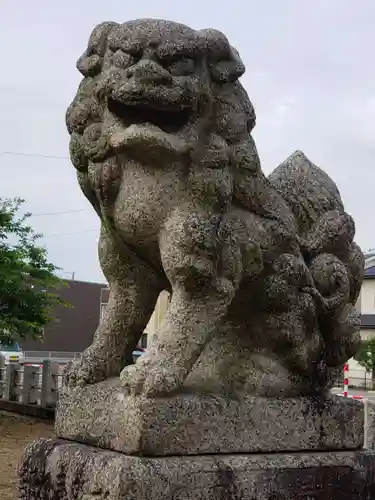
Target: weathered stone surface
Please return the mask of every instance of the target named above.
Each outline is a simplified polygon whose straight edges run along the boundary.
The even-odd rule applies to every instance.
[[[211,455],[191,457],[141,458],[92,448],[62,441],[42,440],[31,445],[26,449],[20,467],[20,484],[21,500],[48,500],[52,499],[67,500],[159,500],[369,500],[375,498],[375,453],[370,451],[251,455]]]
[[[120,24],[112,22],[102,23],[93,30],[86,50],[76,65],[84,78],[65,118],[71,138],[70,151],[81,188],[103,222],[99,245],[100,263],[110,286],[109,304],[90,347],[66,370],[65,383],[71,386],[93,384],[121,374],[122,392],[134,395],[158,396],[179,392],[212,392],[232,395],[293,396],[323,393],[338,368],[355,353],[359,342],[359,320],[354,307],[360,288],[364,265],[362,252],[354,242],[354,222],[344,209],[340,194],[332,179],[297,150],[266,179],[251,132],[255,124],[255,111],[238,78],[246,71],[239,55],[223,34],[215,30],[195,30],[181,24],[162,20],[141,19]],[[159,332],[154,335],[150,345],[134,366],[126,366],[163,288],[172,293],[170,307]]]
[[[56,434],[60,437],[126,453],[149,456],[184,455],[215,453],[245,453],[252,452],[359,449],[363,447],[364,440],[363,429],[364,411],[362,402],[332,396],[325,400],[310,398],[273,398],[247,397],[239,401],[221,395],[189,394],[151,400],[143,397],[127,397],[121,394],[118,381],[113,380],[86,387],[66,390],[61,393],[56,419]]]
[[[364,422],[365,426],[365,445],[367,449],[375,450],[375,404],[372,400],[368,400],[364,402],[365,414],[365,418]]]

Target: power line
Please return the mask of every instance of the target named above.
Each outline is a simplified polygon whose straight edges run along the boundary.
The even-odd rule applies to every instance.
[[[73,210],[69,210],[58,212],[41,213],[33,214],[32,212],[31,216],[33,217],[48,216],[61,215],[73,213],[84,212],[87,210],[85,209],[77,209]]]
[[[10,151],[1,151],[0,153],[5,155],[18,156],[32,157],[50,159],[65,160],[69,160],[69,157],[60,156],[54,155],[48,155],[35,153],[31,153]],[[43,213],[31,214],[32,217],[49,216],[62,215],[66,214],[82,212],[87,211],[84,209],[76,209],[74,210],[69,210],[58,212],[47,212]],[[87,230],[75,232],[60,233],[50,234],[43,234],[41,238],[58,237],[65,236],[82,234],[86,233],[97,232],[97,229],[93,229],[91,230]]]
[[[82,234],[86,233],[99,232],[99,229],[94,229],[90,230],[85,230],[76,232],[58,233],[46,234],[42,234],[42,238],[47,237],[45,238],[54,237],[66,236]]]
[[[69,160],[69,157],[66,157],[54,155],[47,155],[35,153],[16,152],[12,151],[2,151],[1,154],[7,155],[33,157],[50,159]],[[78,209],[76,210],[69,210],[58,212],[31,214],[33,218],[34,217],[44,216],[57,215],[61,215],[71,213],[76,213],[86,211],[83,209]]]
[[[19,156],[32,157],[50,159],[67,160],[71,159],[69,157],[53,155],[49,155],[34,153],[19,152],[9,151],[2,151],[1,154],[15,156]]]

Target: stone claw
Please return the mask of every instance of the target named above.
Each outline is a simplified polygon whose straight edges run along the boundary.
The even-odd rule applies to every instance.
[[[70,387],[75,387],[79,386],[81,387],[87,384],[90,378],[90,374],[88,369],[83,367],[81,363],[79,358],[69,362],[64,368],[62,380],[63,386]]]
[[[104,363],[96,356],[92,356],[88,353],[86,356],[85,353],[79,357],[68,363],[65,368],[63,374],[63,385],[69,387],[82,387],[86,385],[103,381],[107,378],[106,367]]]
[[[142,395],[146,397],[154,397],[166,395],[179,388],[181,384],[180,378],[178,373],[174,373],[170,368],[166,370],[161,367],[159,363],[151,364],[143,364],[140,362],[138,363],[127,367],[122,370],[120,377],[121,384],[124,390],[127,395],[135,396]]]
[[[146,379],[146,375],[145,370],[140,369],[139,365],[130,365],[123,369],[120,375],[120,381],[126,395],[136,396],[143,394],[144,384]]]

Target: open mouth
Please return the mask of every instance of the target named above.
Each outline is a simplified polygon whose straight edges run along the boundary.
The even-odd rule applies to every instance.
[[[189,121],[191,114],[191,109],[188,107],[183,107],[180,109],[157,109],[156,106],[138,102],[135,102],[131,104],[125,104],[109,98],[107,105],[110,112],[119,118],[125,127],[132,125],[143,124],[151,124],[156,126],[167,133],[176,133],[186,126]]]

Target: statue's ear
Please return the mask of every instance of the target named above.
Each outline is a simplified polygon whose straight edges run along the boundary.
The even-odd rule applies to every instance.
[[[229,57],[220,59],[216,61],[210,63],[210,70],[212,77],[215,82],[222,83],[227,83],[234,82],[240,78],[244,74],[245,70],[245,66],[240,57],[238,52],[234,47],[230,47]]]
[[[114,28],[118,26],[118,24],[113,22],[104,22],[95,27],[90,36],[87,49],[77,61],[76,66],[81,74],[86,77],[92,77],[97,75],[101,72],[102,66],[102,62],[105,52],[109,35]]]
[[[245,71],[245,67],[237,50],[229,44],[227,37],[220,31],[213,29],[205,29],[196,33],[200,40],[200,44],[206,51],[208,55],[209,67],[213,81],[220,83],[228,83],[233,82],[242,76]]]

